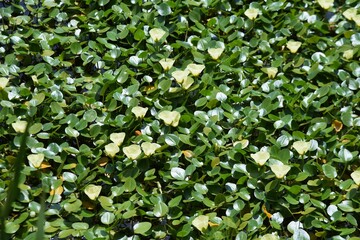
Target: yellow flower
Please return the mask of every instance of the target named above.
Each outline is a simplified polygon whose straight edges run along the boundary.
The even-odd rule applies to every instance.
[[[141,147],[143,151],[146,156],[149,156],[155,153],[155,151],[161,147],[162,146],[156,143],[143,142],[141,145]]]
[[[190,64],[185,68],[194,76],[199,76],[202,71],[204,70],[205,66],[202,64]]]
[[[258,151],[257,153],[249,155],[255,160],[255,161],[258,165],[263,166],[270,157],[270,154],[268,152],[262,151]]]
[[[212,58],[212,59],[216,60],[220,57],[224,50],[224,48],[210,48],[207,50],[208,52]]]
[[[354,50],[350,49],[345,51],[344,50],[343,57],[344,58],[348,60],[352,59],[353,57],[354,52],[352,51]]]
[[[172,68],[173,64],[174,64],[175,60],[168,58],[163,58],[165,59],[161,59],[159,62],[164,70],[166,71]]]
[[[175,111],[168,111],[166,110],[159,113],[158,117],[163,120],[166,125],[170,125],[174,127],[177,127],[181,116],[179,112]]]
[[[354,181],[357,185],[360,185],[360,169],[357,170],[350,174],[350,175]]]
[[[347,10],[343,12],[344,17],[349,20],[353,20],[353,19],[357,14],[357,9],[355,8],[351,8],[347,9]]]
[[[123,142],[126,135],[124,132],[120,132],[122,133],[114,133],[110,134],[110,140],[118,146],[120,146]]]
[[[302,141],[297,141],[293,143],[292,147],[301,155],[305,154],[309,149],[311,145],[311,143],[310,142]]]
[[[334,0],[318,0],[319,5],[324,9],[328,9],[333,6]]]
[[[180,84],[183,83],[183,82],[187,77],[189,73],[189,71],[187,70],[183,71],[181,70],[177,70],[173,72],[172,73],[171,75],[175,78],[176,82]]]
[[[140,146],[135,144],[133,144],[131,145],[123,148],[124,155],[125,154],[129,159],[133,160],[137,159],[141,154],[142,152]]]
[[[291,40],[287,42],[286,46],[290,51],[292,53],[296,53],[300,47],[302,43],[297,41],[296,41]]]
[[[270,167],[272,171],[275,175],[276,177],[280,179],[282,178],[290,171],[291,167],[292,166],[281,164],[272,164],[274,165],[270,165]]]
[[[266,69],[267,73],[269,78],[275,78],[276,75],[278,71],[278,69],[274,67],[270,67]]]
[[[151,38],[156,42],[160,40],[166,33],[165,31],[159,28],[154,28],[150,30],[149,33]]]
[[[247,16],[249,19],[253,20],[256,19],[259,13],[259,9],[255,8],[251,8],[247,9],[244,13],[246,17]]]
[[[110,144],[105,145],[105,154],[110,157],[113,158],[120,150],[117,144],[113,143],[108,143]]]
[[[7,84],[9,81],[9,79],[4,77],[0,77],[0,90],[5,88]]]
[[[15,131],[15,132],[20,133],[24,133],[26,129],[27,125],[27,121],[17,120],[16,122],[12,123],[12,126]]]
[[[144,118],[144,116],[145,116],[148,109],[147,107],[143,108],[145,107],[135,106],[137,107],[133,107],[132,110],[131,110],[134,115],[138,118]]]

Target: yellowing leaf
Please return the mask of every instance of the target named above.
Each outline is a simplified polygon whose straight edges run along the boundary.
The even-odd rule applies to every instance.
[[[205,215],[201,215],[197,216],[192,222],[192,225],[200,231],[202,232],[206,230],[208,227],[209,221],[209,217]]]
[[[108,157],[103,157],[98,160],[98,165],[100,166],[104,166],[108,163],[109,159]]]
[[[64,189],[62,186],[57,187],[56,189],[52,189],[50,192],[50,194],[51,196],[57,194],[57,195],[61,195],[63,193]]]
[[[40,153],[38,154],[31,154],[27,156],[27,158],[29,161],[30,166],[37,168],[41,168],[40,167],[44,159],[44,154]]]
[[[255,160],[255,161],[258,165],[263,166],[270,157],[270,154],[268,152],[264,151],[258,151],[257,153],[249,155]]]
[[[220,57],[224,50],[224,48],[210,48],[207,50],[208,52],[212,58],[212,59],[216,60]]]
[[[137,118],[144,118],[144,117],[146,114],[148,110],[148,108],[146,107],[134,106],[136,107],[133,107],[131,111],[132,111],[132,112],[136,117]]]
[[[360,169],[357,170],[350,174],[351,177],[358,186],[360,186]]]
[[[26,129],[27,123],[27,121],[17,120],[16,122],[12,123],[12,126],[15,131],[15,132],[20,133],[24,133]]]
[[[310,142],[302,141],[297,141],[293,143],[292,147],[301,155],[305,154],[309,149],[311,145],[311,143]]]
[[[195,156],[195,154],[190,150],[183,150],[182,153],[186,158],[191,158]]]
[[[340,132],[342,130],[343,126],[342,122],[337,120],[334,120],[332,123],[332,127],[334,128],[336,132]]]
[[[260,9],[254,8],[250,8],[248,9],[244,12],[245,16],[246,16],[250,19],[252,20],[256,19],[260,11],[258,10]]]
[[[156,42],[160,40],[166,33],[165,31],[159,28],[154,28],[150,30],[149,33],[151,38]]]
[[[84,191],[87,196],[92,200],[95,200],[99,195],[101,191],[102,187],[100,186],[99,186],[92,184],[88,184],[90,185],[86,186],[85,191]]]
[[[111,133],[110,136],[110,140],[118,146],[120,146],[123,142],[125,138],[126,134],[123,132],[119,133]]]
[[[343,12],[343,16],[344,15],[346,19],[350,20],[354,20],[353,19],[357,14],[357,9],[355,8],[351,8],[347,9],[347,10]]]
[[[351,49],[344,51],[343,55],[343,59],[344,58],[348,60],[352,59],[354,54],[354,51]]]
[[[161,120],[163,120],[166,125],[170,125],[174,127],[177,127],[181,116],[179,112],[175,111],[169,111],[165,110],[165,111],[160,112],[158,116]]]
[[[275,175],[276,177],[280,179],[282,178],[290,171],[291,167],[292,166],[281,164],[272,164],[274,165],[270,165],[270,167],[272,171]]]
[[[113,143],[108,143],[110,144],[105,145],[105,154],[110,157],[113,158],[120,150],[117,144]]]
[[[52,166],[50,164],[46,162],[42,162],[40,166],[40,169],[51,168]]]
[[[143,142],[141,145],[141,147],[143,151],[146,156],[149,156],[155,153],[155,151],[161,147],[162,146],[156,143]]]
[[[165,71],[167,71],[172,68],[173,64],[174,64],[175,60],[168,58],[163,58],[165,59],[161,59],[159,62],[162,67]]]
[[[125,154],[129,159],[133,160],[137,159],[141,154],[142,152],[140,146],[135,144],[133,144],[131,145],[123,148],[124,155]]]

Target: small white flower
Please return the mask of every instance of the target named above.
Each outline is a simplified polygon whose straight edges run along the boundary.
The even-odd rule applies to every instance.
[[[272,171],[275,175],[276,177],[280,179],[282,178],[290,171],[291,167],[292,166],[281,164],[272,164],[274,165],[270,165],[270,167]]]
[[[9,81],[9,79],[4,77],[0,77],[0,90],[5,88]]]
[[[204,70],[205,66],[202,64],[190,64],[185,68],[194,76],[199,76],[202,71]]]
[[[162,146],[156,143],[143,142],[141,145],[141,147],[143,151],[146,156],[149,156],[155,153],[155,151],[161,147]]]
[[[174,127],[177,127],[181,116],[179,112],[175,111],[168,111],[166,110],[159,113],[158,117],[163,120],[166,125],[170,125]]]
[[[348,60],[352,59],[354,54],[353,50],[351,49],[344,51],[343,55],[343,59],[344,58]]]
[[[32,167],[39,168],[44,159],[44,154],[40,153],[38,154],[31,154],[27,156],[27,158],[29,161],[29,163]]]
[[[290,51],[292,53],[296,53],[300,47],[302,43],[298,41],[295,41],[291,40],[287,42],[286,46]]]
[[[154,28],[150,30],[149,33],[151,38],[156,42],[160,40],[166,33],[165,31],[159,28]]]
[[[188,76],[184,81],[182,84],[182,88],[186,90],[189,89],[194,82],[194,79]]]
[[[187,77],[189,73],[189,71],[187,70],[183,71],[181,70],[177,70],[171,73],[173,74],[171,74],[174,78],[176,81],[176,82],[180,84],[184,82],[184,81]]]
[[[210,48],[207,50],[208,52],[212,58],[212,59],[216,60],[220,57],[224,50],[224,48]]]
[[[103,186],[92,185],[94,184],[88,184],[90,185],[86,186],[85,191],[84,191],[87,196],[92,200],[95,200],[100,194],[102,187]]]
[[[133,107],[132,110],[131,110],[134,115],[138,118],[144,118],[145,114],[146,115],[148,109],[147,107],[143,108],[145,107],[135,106],[137,107]]]
[[[354,181],[356,183],[354,184],[360,185],[360,169],[357,170],[350,174],[350,175]]]
[[[113,158],[120,150],[117,144],[113,143],[108,143],[110,144],[105,145],[105,154],[110,157]]]
[[[260,11],[258,10],[260,9],[254,8],[250,8],[248,9],[244,12],[245,16],[246,16],[250,19],[252,20],[256,19]]]
[[[297,141],[293,143],[292,147],[301,155],[305,154],[309,149],[311,145],[311,143],[310,142],[302,141]]]
[[[349,20],[353,20],[353,19],[357,14],[357,9],[355,8],[351,8],[347,9],[347,10],[343,12],[344,17]]]
[[[16,122],[12,123],[12,126],[15,131],[15,132],[20,133],[24,133],[26,129],[27,125],[27,121],[17,120]]]
[[[137,159],[141,154],[142,152],[140,146],[135,144],[133,144],[131,145],[123,148],[124,155],[125,154],[129,159],[133,160]]]
[[[120,132],[122,133],[114,133],[110,134],[110,140],[118,146],[120,146],[123,142],[126,135],[124,132]]]
[[[328,9],[333,6],[334,0],[317,0],[320,6],[324,9]]]
[[[258,165],[263,166],[270,157],[270,154],[268,152],[262,151],[258,151],[257,153],[249,155],[255,160],[255,161]]]
[[[360,27],[360,15],[357,15],[353,17],[353,21],[357,24],[356,25]]]
[[[278,71],[279,70],[275,67],[270,67],[266,69],[267,73],[269,78],[275,78],[276,75]]]
[[[159,62],[164,70],[167,71],[172,68],[173,64],[174,64],[175,60],[168,58],[163,58],[165,59],[161,59]]]

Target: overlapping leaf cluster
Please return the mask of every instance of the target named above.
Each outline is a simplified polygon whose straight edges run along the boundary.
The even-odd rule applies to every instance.
[[[20,193],[4,225],[7,235],[16,239],[36,239],[38,229],[43,226],[46,238],[67,239],[151,239],[325,239],[359,239],[360,199],[359,118],[360,82],[360,5],[356,0],[336,1],[327,0],[309,1],[196,1],[38,0],[0,2],[0,170],[0,201],[4,203],[14,174],[13,166],[20,147],[22,134],[28,134],[26,160],[23,164],[19,186]]]

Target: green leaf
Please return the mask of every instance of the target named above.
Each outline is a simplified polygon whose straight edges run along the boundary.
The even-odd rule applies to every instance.
[[[149,231],[152,226],[153,225],[149,222],[138,222],[140,223],[136,223],[133,228],[135,234],[140,234],[146,236],[147,236],[146,232]]]
[[[175,167],[171,169],[171,176],[177,180],[185,180],[186,174],[184,169],[177,167]]]
[[[112,224],[115,220],[115,214],[111,212],[105,212],[101,217],[101,222],[104,224],[108,225]]]
[[[124,186],[126,192],[130,192],[134,191],[136,187],[136,183],[135,179],[131,178],[127,178],[125,181]]]
[[[292,240],[310,240],[310,236],[305,230],[301,229],[296,229],[294,232],[294,234],[292,238],[294,239]]]
[[[323,171],[325,175],[325,176],[331,179],[336,178],[337,174],[336,168],[332,166],[330,165],[332,164],[326,164],[322,165],[322,167]]]
[[[5,232],[9,234],[13,234],[17,232],[20,227],[20,225],[13,222],[7,222],[5,225]]]
[[[153,210],[154,216],[159,217],[165,216],[168,213],[169,209],[167,205],[163,202],[157,202],[159,203],[155,204],[154,211]]]
[[[89,122],[93,122],[97,117],[97,112],[95,110],[91,109],[92,110],[88,110],[84,113],[83,117],[85,121]]]
[[[82,53],[82,49],[80,43],[78,42],[74,42],[70,45],[70,49],[72,53],[77,55]]]
[[[171,8],[170,7],[167,3],[161,3],[160,5],[156,6],[157,12],[158,10],[159,15],[164,16],[170,15],[172,12]]]
[[[84,222],[77,222],[75,223],[74,223],[71,225],[73,229],[80,230],[85,230],[89,228],[89,224]]]

